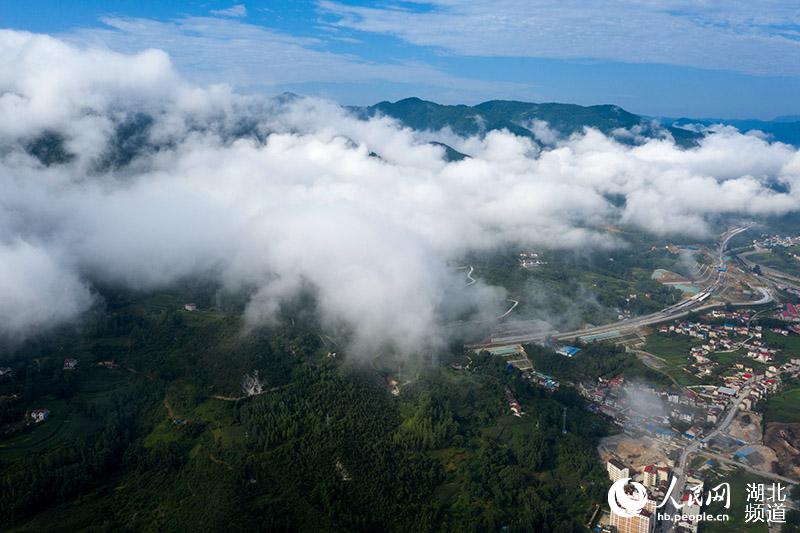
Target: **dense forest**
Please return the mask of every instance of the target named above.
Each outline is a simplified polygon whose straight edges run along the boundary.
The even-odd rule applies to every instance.
[[[106,305],[80,327],[65,328],[4,350],[0,366],[12,370],[0,379],[0,525],[15,531],[70,530],[125,530],[436,531],[536,530],[581,531],[604,496],[607,482],[594,446],[609,429],[607,422],[583,409],[583,401],[567,387],[552,395],[536,388],[497,358],[473,354],[467,367],[452,368],[436,358],[421,358],[392,393],[390,366],[381,361],[349,360],[332,338],[321,334],[313,313],[289,308],[279,325],[243,334],[238,310],[197,294],[155,294],[144,296],[106,294]],[[240,388],[245,374],[258,380],[260,394],[246,396]],[[506,395],[513,394],[526,412],[521,418],[511,415]],[[49,418],[37,424],[29,419],[33,409],[48,409]],[[194,313],[181,308],[188,297],[201,302]],[[566,435],[560,430],[564,408],[568,414]],[[74,369],[64,368],[66,358],[78,361]]]
[[[658,385],[670,385],[669,380],[662,374],[647,367],[637,359],[626,352],[624,347],[617,345],[611,345],[600,343],[578,344],[582,350],[579,357],[575,358],[565,357],[557,354],[551,349],[539,345],[531,344],[525,345],[526,352],[531,356],[537,370],[563,380],[575,383],[583,381],[594,382],[598,377],[611,378],[618,376],[623,376],[628,379],[636,379]]]

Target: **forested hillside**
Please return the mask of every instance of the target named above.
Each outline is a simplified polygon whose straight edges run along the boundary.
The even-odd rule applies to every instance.
[[[605,493],[604,473],[595,450],[596,440],[608,430],[605,421],[583,409],[581,399],[568,389],[551,395],[535,388],[497,359],[474,354],[468,367],[456,370],[439,362],[408,364],[399,395],[393,395],[383,361],[350,361],[330,337],[322,336],[313,316],[299,308],[286,310],[281,324],[242,335],[239,311],[200,304],[195,312],[181,309],[187,293],[140,295],[108,293],[105,307],[81,329],[68,328],[5,351],[1,366],[12,369],[0,382],[0,503],[0,523],[10,530],[26,531],[94,529],[165,530],[436,531],[537,530],[580,531]],[[262,393],[247,397],[240,388],[243,376],[256,377]],[[526,414],[518,419],[508,410],[508,392],[520,402]],[[41,423],[29,421],[32,409],[47,409],[50,415]],[[560,432],[564,406],[568,412],[567,434]],[[64,369],[64,359],[76,359],[75,369]],[[188,295],[206,303],[202,292]]]

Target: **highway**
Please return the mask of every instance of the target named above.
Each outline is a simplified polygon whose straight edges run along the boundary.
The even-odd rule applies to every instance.
[[[705,283],[712,283],[691,297],[657,312],[600,326],[566,332],[546,331],[538,331],[528,334],[496,336],[481,344],[469,346],[473,349],[508,344],[531,342],[540,342],[548,338],[559,340],[567,340],[587,336],[594,336],[615,332],[622,335],[645,326],[668,321],[699,311],[721,306],[723,302],[709,302],[710,298],[724,287],[727,275],[725,252],[731,239],[737,235],[749,229],[752,225],[744,225],[731,228],[720,236],[714,264],[707,266],[705,271],[700,273]],[[680,492],[670,495],[680,502],[686,482],[687,474],[687,463],[693,454],[701,453],[722,462],[736,465],[761,476],[790,484],[797,484],[794,480],[775,474],[762,472],[714,452],[705,450],[705,444],[728,429],[735,417],[744,398],[749,395],[753,377],[741,389],[729,406],[724,416],[712,431],[701,440],[697,439],[688,443],[684,448],[674,468],[675,490]],[[761,296],[758,300],[733,304],[738,306],[767,304],[774,299],[770,288],[756,287]],[[664,508],[664,513],[675,514],[680,512],[669,498]],[[784,275],[779,277],[780,282],[790,286],[795,282],[800,290],[800,279],[787,279]],[[661,523],[662,531],[672,532],[675,524],[671,522]],[[762,276],[763,280],[768,283],[768,287],[776,287],[776,279]],[[748,261],[740,256],[736,258],[746,266],[751,266]],[[780,273],[775,273],[773,277],[778,277]]]
[[[483,344],[471,346],[473,348],[480,348],[506,344],[542,341],[549,337],[558,340],[566,340],[586,336],[593,336],[616,332],[621,335],[642,327],[675,319],[695,311],[699,311],[721,306],[723,302],[709,302],[710,298],[723,288],[728,274],[725,259],[725,252],[731,239],[737,235],[749,229],[750,224],[731,228],[720,236],[713,267],[708,266],[702,276],[705,282],[712,282],[706,288],[689,298],[657,312],[600,326],[561,333],[552,331],[538,331],[534,333],[493,337]],[[744,398],[750,393],[752,377],[741,389],[729,406],[723,418],[705,438],[692,441],[685,446],[674,468],[675,490],[680,492],[670,495],[680,502],[686,482],[687,474],[687,462],[693,454],[702,453],[723,462],[737,465],[761,476],[790,484],[797,484],[794,480],[775,474],[762,472],[713,452],[705,451],[705,443],[727,430],[734,419]],[[761,296],[758,300],[734,304],[740,306],[765,304],[774,300],[770,288],[756,287]],[[664,509],[664,513],[675,514],[680,512],[669,498]],[[661,523],[662,531],[673,532],[675,523]],[[772,288],[776,285],[775,281],[763,278]],[[738,257],[747,267],[746,260]],[[800,289],[800,279],[797,279],[798,287]],[[716,268],[716,278],[712,275]]]
[[[552,331],[537,331],[533,333],[496,337],[492,337],[484,342],[468,346],[472,348],[488,347],[509,344],[544,341],[548,337],[557,340],[567,340],[585,336],[593,336],[616,332],[623,334],[650,325],[675,319],[695,311],[710,309],[724,304],[718,303],[711,303],[707,301],[712,295],[722,287],[727,273],[724,267],[724,253],[730,240],[735,236],[749,229],[751,225],[745,225],[731,228],[720,236],[720,242],[716,253],[717,275],[713,284],[702,291],[685,300],[654,313],[624,320],[604,325],[561,333]],[[759,288],[761,295],[760,300],[733,305],[759,305],[772,301],[772,295],[767,289]]]
[[[759,277],[774,286],[788,286],[796,289],[800,289],[800,278],[791,275],[759,264],[762,275]],[[767,250],[758,249],[737,254],[737,258],[746,268],[751,269],[757,265],[746,257],[751,255],[766,252]]]

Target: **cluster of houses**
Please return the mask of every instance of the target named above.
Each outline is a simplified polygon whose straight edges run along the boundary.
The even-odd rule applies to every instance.
[[[796,322],[800,321],[800,306],[790,303],[784,304],[783,310],[779,314],[779,318],[788,321]]]
[[[727,376],[723,378],[725,385],[718,387],[716,392],[718,396],[730,398],[736,397],[744,385],[749,384],[749,393],[740,404],[740,409],[751,410],[756,403],[779,390],[781,384],[780,373],[787,373],[794,376],[800,374],[800,360],[792,358],[792,361],[779,367],[771,366],[763,373],[753,373],[751,369],[743,367],[732,376]]]
[[[578,390],[590,403],[590,409],[601,412],[614,420],[620,426],[646,432],[657,438],[671,441],[677,434],[671,427],[688,428],[681,432],[684,438],[691,440],[701,437],[705,428],[716,424],[725,410],[735,398],[739,397],[743,387],[747,386],[747,396],[739,403],[740,409],[751,410],[756,403],[779,390],[781,383],[781,375],[800,376],[800,359],[793,359],[786,363],[755,370],[751,367],[741,363],[735,363],[728,374],[721,376],[721,383],[717,385],[702,385],[678,391],[657,391],[653,386],[624,384],[622,377],[611,379],[598,378],[596,383],[578,383]],[[625,398],[632,389],[640,389],[660,401],[665,408],[649,410],[647,406],[637,407],[636,403]],[[697,324],[683,323],[672,327],[674,331],[709,334],[710,330],[696,328]],[[720,334],[730,332],[721,326]],[[755,328],[750,328],[750,334],[756,333]]]
[[[674,392],[668,394],[668,402],[678,405],[686,405],[703,412],[702,417],[697,414],[691,418],[680,412],[675,418],[685,422],[715,424],[719,421],[719,417],[732,400],[738,396],[743,387],[749,386],[749,395],[740,402],[740,409],[751,410],[756,402],[778,391],[781,382],[778,376],[782,372],[781,368],[772,366],[764,372],[756,372],[751,368],[737,362],[734,374],[721,377],[723,385],[705,385],[686,390],[681,394]]]
[[[656,527],[654,520],[655,503],[663,501],[669,486],[671,473],[669,466],[674,466],[676,459],[686,442],[702,438],[706,427],[717,423],[732,400],[745,386],[749,396],[740,404],[740,409],[750,409],[754,402],[778,390],[780,383],[778,375],[782,372],[800,373],[800,360],[793,360],[779,368],[773,378],[764,373],[758,374],[741,369],[725,379],[725,386],[703,386],[695,390],[689,389],[659,393],[649,388],[650,393],[665,396],[670,419],[676,419],[691,425],[680,434],[672,428],[661,425],[666,417],[653,415],[648,422],[631,424],[633,416],[642,417],[641,413],[633,415],[629,403],[621,400],[630,384],[623,384],[621,380],[599,380],[595,386],[580,385],[579,390],[594,402],[602,402],[603,407],[616,407],[616,421],[625,427],[626,434],[632,430],[646,433],[663,443],[668,452],[666,464],[648,464],[639,472],[615,457],[608,460],[606,467],[610,479],[614,481],[624,478],[630,478],[641,483],[647,490],[649,513],[643,513],[629,519],[611,514],[607,531],[625,531],[652,532]],[[685,485],[677,489],[682,505],[682,513],[697,514],[703,503],[698,497],[703,494],[704,480],[690,470]],[[678,531],[698,532],[698,524],[683,516]],[[753,447],[741,449],[735,453],[733,458],[746,463]]]
[[[519,253],[519,262],[521,267],[528,269],[534,268],[542,265],[546,265],[548,263],[541,259],[538,253],[531,251],[524,251]]]
[[[599,376],[596,383],[579,383],[577,386],[579,392],[588,399],[598,404],[612,400],[618,396],[620,389],[624,383],[624,379],[621,375],[612,379],[607,379]]]
[[[506,386],[505,391],[506,397],[510,411],[515,415],[513,416],[521,417],[524,413],[520,405],[513,395],[510,389]]]
[[[577,388],[579,393],[590,402],[589,407],[591,411],[599,412],[613,419],[615,423],[623,427],[627,425],[631,417],[637,416],[632,406],[623,401],[625,390],[624,380],[622,376],[609,379],[599,377],[595,383],[578,383]]]
[[[764,235],[759,239],[753,240],[754,247],[763,248],[790,247],[799,243],[800,243],[800,237],[792,237],[777,235]]]
[[[611,379],[598,378],[596,383],[578,383],[578,390],[590,403],[590,410],[600,412],[613,419],[616,424],[627,429],[646,433],[655,438],[674,444],[674,438],[680,435],[671,426],[689,427],[681,433],[684,438],[693,440],[703,435],[704,428],[717,423],[725,408],[736,395],[743,384],[753,377],[752,373],[739,373],[726,382],[726,386],[711,386],[679,391],[658,391],[652,386],[640,384],[625,384],[622,376]],[[748,408],[764,395],[776,391],[779,383],[776,378],[767,378],[756,382],[751,388],[754,398],[748,404]],[[655,409],[650,405],[629,400],[630,393],[637,392],[649,395],[653,401],[661,404],[663,408]],[[642,398],[640,393],[635,397]]]
[[[555,391],[559,388],[560,384],[556,379],[549,375],[530,369],[532,370],[527,370],[522,373],[523,378],[538,386],[542,387],[551,392]]]
[[[669,325],[664,325],[659,328],[659,333],[686,335],[704,342],[700,345],[692,347],[689,354],[695,361],[692,366],[695,371],[695,375],[699,377],[709,375],[716,363],[707,357],[712,353],[725,352],[730,352],[742,349],[747,351],[747,356],[757,361],[765,364],[774,361],[777,349],[768,347],[762,339],[763,335],[763,327],[759,325],[753,326],[748,324],[752,310],[727,312],[721,311],[713,311],[705,317],[712,319],[725,319],[724,324],[711,324],[686,321]],[[789,331],[782,328],[772,328],[773,332],[784,335],[788,335]]]

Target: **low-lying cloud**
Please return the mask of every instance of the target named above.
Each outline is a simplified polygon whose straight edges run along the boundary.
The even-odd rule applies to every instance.
[[[225,289],[252,294],[246,317],[255,325],[271,319],[280,302],[312,286],[325,322],[350,327],[356,345],[365,350],[388,344],[406,352],[441,339],[442,325],[478,306],[489,318],[505,305],[503,290],[478,284],[465,289],[463,273],[452,268],[466,252],[514,244],[554,248],[609,247],[620,245],[603,227],[623,223],[660,235],[708,236],[708,218],[729,213],[753,216],[780,214],[799,209],[800,158],[796,149],[722,127],[710,133],[696,149],[682,150],[665,138],[633,147],[592,130],[558,141],[544,124],[546,150],[525,138],[499,131],[472,138],[447,137],[447,142],[470,158],[448,163],[442,147],[427,143],[431,132],[415,132],[384,116],[362,121],[332,102],[302,98],[267,99],[238,95],[226,86],[196,87],[180,79],[165,53],[152,49],[133,55],[78,48],[46,36],[3,30],[0,43],[0,334],[21,336],[76,317],[91,305],[91,284],[99,280],[138,289],[160,288],[190,275],[213,276]],[[49,153],[73,154],[44,164],[31,147],[48,138]],[[612,195],[625,197],[624,205],[607,200]],[[138,135],[120,136],[127,126]]]

